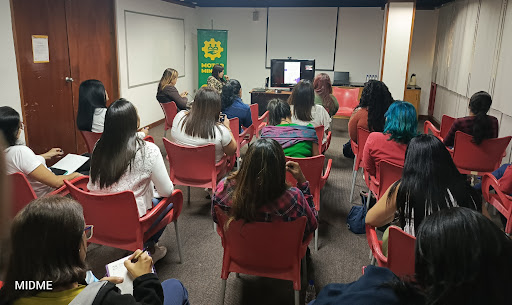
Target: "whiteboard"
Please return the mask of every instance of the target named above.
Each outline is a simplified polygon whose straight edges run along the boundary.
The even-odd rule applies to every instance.
[[[501,47],[494,91],[492,108],[496,109],[509,116],[512,116],[512,107],[510,89],[512,82],[512,56],[509,54],[512,54],[512,6],[510,2],[507,7],[505,22],[503,29]]]
[[[185,34],[184,19],[165,17],[129,11],[125,10],[126,46],[128,74],[128,88],[159,82],[163,72],[167,68],[172,68],[178,70],[180,78],[185,75]]]
[[[284,59],[291,57],[294,59],[316,59],[315,68],[322,70],[333,70],[336,45],[336,36],[338,13],[338,8],[334,7],[315,7],[301,8],[303,7],[289,8],[271,7],[268,14],[266,67],[270,67],[270,63],[271,59]]]

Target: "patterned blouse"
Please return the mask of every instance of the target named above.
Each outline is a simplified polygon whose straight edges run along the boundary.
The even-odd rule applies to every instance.
[[[213,88],[220,94],[222,93],[222,89],[224,85],[224,83],[213,76],[209,76],[207,80],[207,86]]]

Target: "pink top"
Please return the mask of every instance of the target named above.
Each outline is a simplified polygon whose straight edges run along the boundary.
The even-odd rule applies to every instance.
[[[506,169],[503,175],[498,181],[500,185],[500,190],[506,194],[512,194],[512,166],[509,165]]]
[[[376,164],[382,160],[385,160],[403,166],[405,157],[405,152],[408,144],[402,144],[389,139],[391,135],[378,132],[371,132],[368,138],[364,148],[362,161],[364,170],[371,176],[376,176]],[[376,177],[378,181],[380,177]]]

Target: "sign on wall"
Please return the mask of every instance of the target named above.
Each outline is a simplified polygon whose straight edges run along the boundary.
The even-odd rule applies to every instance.
[[[213,30],[197,29],[198,45],[198,87],[206,86],[207,80],[211,73],[214,65],[219,64],[225,68],[224,73],[227,74],[227,36],[228,32],[225,30]]]

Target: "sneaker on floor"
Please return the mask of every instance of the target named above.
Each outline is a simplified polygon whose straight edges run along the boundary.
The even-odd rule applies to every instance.
[[[151,255],[153,260],[153,263],[155,263],[164,257],[166,257],[165,256],[167,252],[167,248],[163,246],[155,245],[155,250],[153,254]]]

